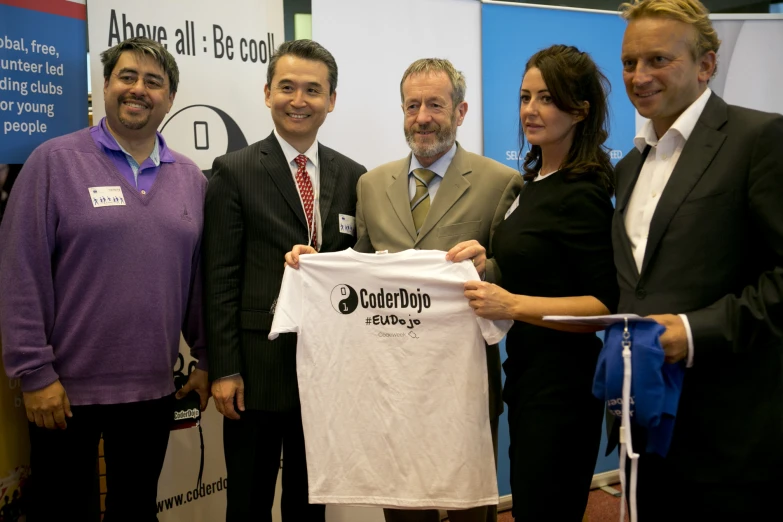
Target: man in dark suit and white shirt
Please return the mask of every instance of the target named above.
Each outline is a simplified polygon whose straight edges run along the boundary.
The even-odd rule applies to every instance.
[[[620,288],[619,312],[650,316],[667,328],[661,339],[667,362],[687,365],[670,451],[666,458],[642,452],[639,462],[638,511],[641,522],[664,520],[750,520],[779,507],[777,497],[783,485],[783,144],[783,116],[728,105],[707,86],[715,71],[719,41],[704,6],[697,0],[638,0],[620,7],[628,23],[622,46],[623,75],[628,96],[641,115],[649,119],[636,136],[634,149],[616,166],[617,205],[612,233]],[[644,434],[633,432],[635,450],[645,449]]]
[[[282,44],[270,61],[264,93],[276,129],[267,139],[216,159],[206,198],[204,245],[205,303],[210,377],[217,408],[224,416],[224,450],[231,486],[227,494],[227,521],[270,520],[282,447],[284,454],[282,516],[287,521],[324,521],[324,505],[309,505],[305,452],[295,366],[296,335],[283,333],[275,342],[267,340],[284,269],[283,256],[297,243],[306,243],[323,252],[344,250],[356,243],[352,227],[338,225],[354,222],[357,180],[366,168],[316,141],[317,131],[336,104],[337,67],[333,56],[315,41],[299,40]]]

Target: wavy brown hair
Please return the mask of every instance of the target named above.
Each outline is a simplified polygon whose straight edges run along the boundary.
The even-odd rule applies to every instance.
[[[573,46],[553,45],[534,54],[526,64],[525,73],[532,68],[539,69],[549,92],[556,107],[567,114],[585,112],[585,101],[589,104],[585,118],[577,123],[572,144],[560,169],[568,172],[567,176],[574,177],[589,174],[599,176],[610,195],[614,193],[613,170],[608,151],[604,144],[608,137],[609,127],[607,96],[610,91],[610,83],[589,55]],[[522,161],[526,143],[523,126],[520,119],[519,135],[521,164],[524,180],[529,181],[538,176],[542,163],[542,155],[540,146],[532,145]]]
[[[690,25],[694,28],[695,34],[691,42],[691,54],[694,61],[698,61],[705,53],[713,50],[717,55],[721,42],[709,18],[709,10],[698,0],[633,0],[620,5],[619,9],[622,17],[630,22],[642,18],[667,18]],[[712,76],[717,73],[717,62]]]

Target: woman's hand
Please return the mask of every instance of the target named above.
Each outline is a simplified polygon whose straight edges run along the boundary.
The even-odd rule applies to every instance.
[[[499,320],[514,319],[514,310],[517,299],[521,296],[516,296],[494,284],[480,281],[469,281],[464,284],[464,296],[469,299],[469,304],[478,316],[493,320]]]

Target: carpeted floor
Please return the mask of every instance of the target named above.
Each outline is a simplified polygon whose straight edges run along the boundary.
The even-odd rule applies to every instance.
[[[590,491],[584,522],[618,522],[620,511],[620,498],[612,495],[600,489]],[[514,522],[510,510],[498,514],[498,522]],[[618,483],[617,485],[610,486],[619,491],[620,487]]]

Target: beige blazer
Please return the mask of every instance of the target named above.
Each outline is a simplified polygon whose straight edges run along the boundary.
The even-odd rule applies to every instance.
[[[411,156],[378,167],[361,176],[357,184],[357,207],[356,212],[357,242],[354,247],[357,251],[370,253],[379,250],[397,252],[412,248],[423,249],[448,250],[459,242],[475,239],[487,249],[486,281],[499,282],[500,273],[495,262],[491,258],[491,242],[494,231],[521,190],[524,181],[517,171],[490,159],[466,151],[458,144],[456,153],[439,187],[419,235],[416,235],[410,205],[408,176]],[[497,345],[489,345],[487,349],[487,363],[489,383],[489,408],[491,419],[502,414],[500,353]]]
[[[448,250],[460,242],[475,239],[487,249],[486,280],[499,282],[500,273],[491,255],[491,242],[494,231],[521,190],[524,181],[518,172],[491,159],[468,152],[457,144],[457,151],[440,185],[419,235],[416,234],[410,207],[408,176],[411,156],[379,166],[360,177],[357,186],[357,242],[354,249],[361,252],[384,250],[399,252],[410,248]]]

